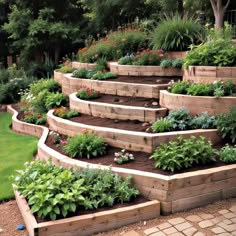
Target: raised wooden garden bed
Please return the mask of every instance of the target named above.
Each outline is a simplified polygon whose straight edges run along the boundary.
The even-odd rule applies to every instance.
[[[118,75],[140,76],[182,76],[183,74],[182,69],[174,68],[173,67],[167,68],[163,68],[159,66],[144,66],[124,65],[120,65],[116,62],[112,62],[111,64],[110,62],[110,71]]]
[[[161,210],[162,214],[168,214],[185,210],[201,206],[227,198],[236,197],[236,164],[231,165],[196,171],[172,175],[168,176],[141,171],[116,167],[112,167],[112,171],[124,177],[132,174],[133,181],[136,187],[140,190],[141,194],[149,199],[159,200],[161,204]],[[93,164],[89,164],[86,162],[73,159],[61,154],[45,145],[48,131],[43,133],[38,144],[38,151],[37,158],[43,160],[47,160],[51,158],[53,164],[62,166],[66,168],[75,168],[79,169],[88,168],[108,168],[110,167]],[[29,127],[33,126],[27,123],[21,133],[30,133],[31,131],[34,136],[34,131]],[[23,123],[16,119],[13,119],[13,129],[18,126],[18,133],[20,128],[17,124]],[[8,109],[17,116],[17,112],[8,105]],[[28,230],[32,233],[35,224],[31,224],[31,226]],[[64,227],[72,227],[73,223],[70,223]],[[26,217],[31,218],[29,210]],[[56,220],[54,223],[60,228]],[[163,132],[162,136],[167,136]],[[202,130],[202,134],[204,134],[204,130]],[[182,132],[174,132],[179,134]],[[194,135],[193,131],[190,135]],[[28,207],[24,203],[23,206]],[[27,126],[30,129],[27,131]],[[209,131],[209,134],[213,131]]]
[[[216,98],[218,97],[202,96],[195,96],[176,94],[171,93],[165,90],[161,90],[163,91],[160,91],[160,105],[170,110],[175,110],[185,108],[188,110],[191,115],[195,115],[200,114],[203,112],[208,112],[209,115],[215,115],[223,113],[228,113],[231,107],[235,106],[236,104],[236,97],[222,97]]]
[[[83,124],[60,118],[53,115],[53,110],[50,110],[47,115],[47,119],[50,129],[65,135],[72,136],[81,132],[86,129],[91,130],[97,134],[101,136],[112,146],[126,149],[136,151],[142,151],[150,153],[158,146],[162,143],[168,142],[177,138],[177,136],[181,135],[186,138],[192,135],[199,136],[204,136],[215,144],[220,143],[221,139],[218,134],[216,129],[211,129],[203,130],[203,129],[187,131],[177,131],[162,133],[155,133],[157,134],[149,133],[132,131],[103,127],[88,125]]]
[[[167,51],[169,52],[165,52],[165,56],[168,58],[175,59],[184,59],[187,53],[187,51]]]
[[[183,80],[195,82],[193,83],[212,83],[215,81],[219,80],[223,81],[232,80],[235,85],[236,83],[236,67],[224,67],[206,66],[189,66],[188,70],[184,70],[184,73]]]
[[[111,81],[100,81],[96,80],[86,79],[75,78],[70,75],[72,74],[64,74],[60,80],[61,81],[58,81],[62,87],[62,92],[67,95],[69,95],[72,93],[76,92],[81,86],[85,86],[91,89],[93,89],[100,92],[101,93],[107,94],[111,94],[123,96],[128,96],[126,95],[140,97],[155,98],[159,98],[159,91],[168,87],[168,84],[159,84],[155,85],[147,84],[140,84],[130,83]]]
[[[54,235],[67,236],[77,235],[84,236],[89,236],[95,233],[107,231],[129,224],[152,219],[158,217],[160,214],[160,203],[156,200],[148,201],[148,202],[126,207],[89,214],[58,220],[45,222],[41,223],[37,223],[35,218],[31,212],[26,200],[16,191],[14,191],[16,200],[30,236],[56,236]]]
[[[94,63],[83,63],[75,61],[73,61],[72,64],[72,68],[80,69],[84,68],[90,70],[91,70],[97,65]]]
[[[147,122],[153,122],[157,120],[158,118],[166,116],[167,110],[166,108],[152,108],[140,107],[120,105],[105,103],[89,101],[82,100],[78,98],[77,99],[76,93],[72,93],[70,96],[70,109],[72,109],[76,110],[81,113],[91,115],[97,117],[116,119],[129,120],[137,120]]]

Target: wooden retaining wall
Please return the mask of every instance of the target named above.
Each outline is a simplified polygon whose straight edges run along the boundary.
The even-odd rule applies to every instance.
[[[195,83],[212,83],[219,80],[224,81],[232,80],[235,85],[236,83],[236,67],[224,67],[206,66],[189,66],[188,70],[184,70],[184,73],[183,80],[187,81],[191,81]]]
[[[163,68],[159,66],[144,66],[124,65],[120,65],[116,62],[112,62],[111,64],[110,62],[110,71],[118,75],[131,76],[181,76],[184,74],[183,73],[182,69],[170,67],[168,68]]]
[[[228,113],[231,107],[235,106],[236,104],[236,97],[222,97],[216,98],[218,97],[202,96],[197,96],[183,95],[170,93],[166,90],[162,90],[161,92],[160,90],[160,105],[170,110],[175,110],[185,108],[189,111],[191,115],[197,115],[202,113],[203,112],[208,112],[209,115],[215,115],[223,113]]]
[[[117,104],[113,104],[90,101],[80,100],[82,99],[77,98],[76,93],[72,93],[69,97],[70,97],[70,109],[72,109],[76,110],[81,113],[91,115],[95,117],[107,118],[125,120],[137,120],[145,122],[153,122],[157,120],[158,118],[165,117],[167,113],[167,109],[165,108],[154,108],[138,107],[122,105]]]

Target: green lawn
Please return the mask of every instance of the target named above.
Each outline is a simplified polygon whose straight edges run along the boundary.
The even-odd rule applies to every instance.
[[[37,149],[37,138],[35,137],[19,134],[12,131],[9,127],[11,123],[11,115],[7,113],[0,113],[0,202],[8,199],[13,198],[13,193],[11,183],[9,176],[16,173],[15,170],[22,169],[23,165],[26,161],[31,161],[33,158],[33,156]]]

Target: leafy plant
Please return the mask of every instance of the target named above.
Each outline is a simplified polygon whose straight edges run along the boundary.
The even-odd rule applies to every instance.
[[[223,138],[232,142],[233,143],[235,143],[236,141],[236,107],[232,107],[228,113],[226,114],[221,114],[216,117],[216,125],[222,137]]]
[[[52,79],[46,79],[48,80],[43,79],[31,84],[30,87],[30,93],[35,96],[36,96],[41,92],[44,90],[48,91],[49,92],[55,93],[57,92],[61,92],[61,87],[57,82]]]
[[[77,156],[81,157],[82,158],[87,157],[85,158],[91,159],[89,158],[100,156],[105,154],[107,145],[102,137],[98,136],[91,132],[85,132],[81,134],[68,139],[68,144],[64,146],[64,150],[69,156],[73,158]]]
[[[172,67],[173,60],[171,59],[165,59],[161,61],[160,65],[163,69],[164,68]]]
[[[123,149],[119,152],[114,153],[115,159],[114,157],[114,162],[116,162],[118,164],[122,164],[127,163],[133,161],[134,161],[134,157],[133,154],[132,154],[128,152],[127,153],[125,149]]]
[[[62,118],[66,119],[67,117],[67,109],[65,107],[61,107],[59,108],[55,108],[54,111],[54,115],[59,117]]]
[[[117,77],[114,73],[110,72],[97,72],[94,74],[93,75],[91,79],[98,80],[104,80]]]
[[[130,54],[126,55],[122,57],[118,60],[118,64],[123,65],[132,65],[133,64],[134,56],[133,54],[128,55]]]
[[[166,119],[172,124],[173,129],[178,130],[185,130],[189,128],[191,124],[191,117],[188,110],[186,109],[180,109],[178,110],[174,110],[170,111]]]
[[[45,105],[48,110],[56,107],[66,106],[68,103],[68,97],[61,93],[57,92],[58,93],[52,93],[48,94],[46,98]]]
[[[79,116],[79,112],[75,110],[70,110],[66,113],[68,114],[66,115],[68,119],[72,117],[76,117]]]
[[[78,91],[76,95],[79,99],[86,100],[94,99],[98,97],[99,95],[100,94],[96,91],[85,86],[83,87],[81,87]]]
[[[205,112],[201,113],[199,116],[195,116],[192,120],[191,123],[191,127],[194,129],[205,129],[216,128],[216,120],[215,116],[209,116],[207,112]]]
[[[232,147],[227,144],[228,145],[226,145],[222,148],[216,153],[218,154],[221,161],[228,164],[236,163],[236,146]]]
[[[192,19],[183,19],[179,16],[177,15],[173,17],[168,17],[164,20],[159,23],[157,27],[152,34],[152,41],[153,49],[158,49],[160,48],[166,51],[184,51],[188,50],[189,46],[192,44],[197,44],[202,41],[201,40],[202,36],[203,28],[200,24]]]
[[[88,70],[84,68],[78,70],[75,70],[73,73],[73,77],[80,78],[87,78]]]
[[[190,83],[186,81],[179,81],[175,83],[172,83],[169,88],[169,90],[171,93],[178,94],[187,94],[187,89],[190,87]]]
[[[56,70],[59,72],[64,73],[72,73],[75,69],[70,66],[63,65],[63,66]]]
[[[173,126],[171,122],[172,121],[167,120],[169,119],[164,118],[164,119],[162,118],[156,121],[152,124],[152,128],[153,132],[159,133],[162,132],[167,132],[173,130]]]
[[[183,62],[183,60],[181,59],[174,59],[172,62],[172,67],[177,68],[182,68]]]
[[[211,141],[206,142],[205,137],[198,137],[192,136],[188,139],[183,139],[183,137],[179,136],[176,141],[172,141],[168,143],[164,143],[154,150],[154,152],[150,158],[155,161],[155,167],[158,168],[169,171],[174,172],[178,170],[186,169],[196,165],[206,164],[215,161],[214,154],[215,156],[215,151],[212,147]]]
[[[198,83],[200,84],[190,84],[192,85],[187,88],[187,93],[188,95],[197,96],[213,96],[214,92],[214,90],[212,84],[202,84]]]

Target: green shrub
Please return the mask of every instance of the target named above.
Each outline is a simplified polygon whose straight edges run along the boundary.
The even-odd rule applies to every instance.
[[[216,125],[223,139],[229,140],[230,142],[235,143],[236,141],[236,107],[232,107],[228,113],[226,114],[221,114],[217,116],[216,121]]]
[[[10,78],[9,71],[6,69],[0,69],[0,84],[7,84],[5,83],[9,82]]]
[[[187,94],[187,90],[190,86],[190,83],[186,81],[178,81],[178,82],[171,84],[169,88],[168,88],[171,93],[178,94]]]
[[[46,79],[48,80],[43,79],[41,80],[40,80],[36,82],[31,84],[30,87],[30,93],[34,95],[35,96],[37,95],[44,90],[47,90],[49,92],[54,92],[52,93],[61,92],[61,87],[57,82],[52,79]]]
[[[69,118],[67,116],[67,112],[68,112],[66,108],[64,107],[59,107],[61,108],[56,108],[54,109],[54,113],[53,114],[58,117],[65,119]]]
[[[90,88],[83,86],[85,87],[81,87],[78,91],[76,95],[79,99],[86,100],[88,100],[98,98],[99,94],[98,92],[92,89],[88,89]]]
[[[190,84],[192,85],[187,88],[187,93],[188,95],[197,96],[213,96],[214,92],[214,88],[213,88],[212,84],[202,84],[198,83],[200,84]]]
[[[183,60],[181,59],[174,59],[172,62],[172,67],[177,68],[182,68],[183,62]]]
[[[46,118],[46,114],[41,114],[30,112],[25,112],[24,115],[24,119],[23,117],[24,122],[28,123],[41,125],[46,124],[47,120]]]
[[[58,69],[57,70],[58,72],[65,73],[71,73],[76,69],[69,66],[63,66]]]
[[[199,41],[202,37],[203,27],[197,22],[191,19],[183,19],[179,16],[175,16],[171,18],[170,17],[160,22],[156,29],[154,31],[152,35],[152,41],[153,49],[160,49],[160,48],[166,51],[184,51],[188,50],[190,45],[199,43]]]
[[[171,59],[165,59],[161,61],[160,65],[163,69],[164,68],[172,67],[172,64],[173,60]]]
[[[211,142],[206,142],[205,137],[198,137],[192,136],[188,139],[183,139],[183,137],[179,136],[176,141],[172,141],[168,143],[161,144],[160,147],[156,148],[150,159],[153,159],[155,162],[155,167],[158,168],[169,171],[174,172],[176,171],[193,167],[195,165],[200,165],[209,163],[216,160],[214,159],[215,151],[212,147]]]
[[[209,116],[207,112],[205,112],[201,113],[199,116],[195,116],[192,120],[191,123],[191,127],[194,129],[207,129],[216,128],[216,120],[215,116]]]
[[[90,158],[100,156],[105,154],[107,145],[102,137],[98,136],[97,136],[91,132],[86,132],[79,135],[75,135],[74,137],[68,139],[68,144],[65,145],[64,148],[65,153],[69,155],[69,156],[73,158],[77,156],[84,158],[84,157],[90,159]]]
[[[73,72],[73,77],[80,78],[87,78],[87,75],[89,71],[87,69],[83,68],[82,69],[76,70]]]
[[[68,97],[61,93],[57,93],[59,92],[55,93],[49,93],[46,98],[45,103],[46,108],[49,110],[53,108],[64,106],[66,106],[68,103]]]
[[[218,154],[221,161],[228,164],[236,163],[236,146],[232,147],[227,144],[228,145],[226,145],[219,151],[216,153]]]
[[[75,117],[79,116],[79,112],[75,110],[69,110],[67,113],[67,117],[68,119],[72,117]]]
[[[152,128],[153,132],[159,133],[164,132],[172,131],[173,130],[173,126],[171,122],[168,119],[164,118],[164,119],[162,118],[156,121],[152,124]]]
[[[132,65],[134,60],[134,55],[132,54],[128,55],[130,54],[127,55],[122,57],[118,60],[118,64],[123,65]]]
[[[32,108],[34,112],[39,113],[46,113],[48,110],[46,106],[47,95],[48,97],[51,93],[46,90],[41,90],[43,91],[39,92],[37,96],[33,98],[31,102],[30,103],[30,107]]]
[[[111,72],[104,72],[98,71],[100,72],[96,72],[95,75],[94,73],[91,79],[98,80],[104,80],[118,77],[113,73]]]
[[[191,125],[191,117],[188,110],[186,109],[181,109],[177,110],[174,110],[170,111],[166,119],[171,123],[174,130],[184,130],[188,129]]]

